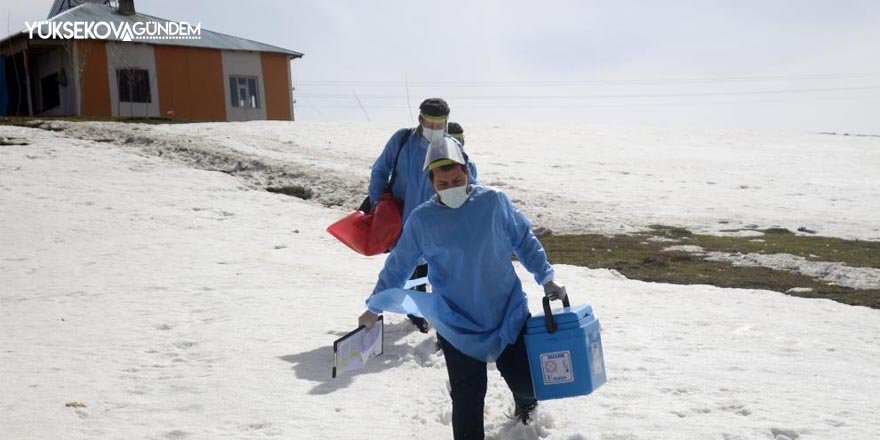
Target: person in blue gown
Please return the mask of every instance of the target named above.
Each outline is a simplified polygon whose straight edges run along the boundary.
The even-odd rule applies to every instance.
[[[564,298],[566,290],[555,283],[553,269],[549,263],[542,245],[532,231],[530,223],[502,191],[486,186],[469,183],[467,162],[457,142],[439,139],[429,145],[424,164],[436,195],[412,211],[397,244],[388,257],[371,296],[367,299],[367,310],[359,317],[359,324],[371,328],[383,311],[402,313],[420,313],[435,327],[448,370],[453,408],[453,431],[456,439],[484,437],[483,411],[487,382],[487,362],[495,362],[513,394],[516,417],[526,424],[536,404],[523,338],[524,326],[529,314],[526,296],[513,265],[511,255],[515,255],[552,300]],[[420,260],[427,262],[431,293],[401,289]]]
[[[415,128],[406,128],[398,130],[387,142],[382,152],[372,166],[369,187],[369,196],[371,204],[375,205],[386,190],[392,175],[395,176],[391,185],[390,191],[393,197],[402,201],[402,217],[404,225],[412,210],[432,197],[434,192],[428,179],[428,172],[422,168],[429,143],[435,140],[452,139],[447,132],[447,126],[450,109],[446,101],[441,98],[428,98],[420,104],[419,125]],[[409,313],[408,318],[422,332],[428,332],[428,322],[423,318]],[[411,274],[410,279],[420,280],[427,276],[427,265],[417,264]],[[472,183],[477,181],[477,170],[472,160],[468,162],[468,169]],[[416,288],[425,292],[424,283]]]

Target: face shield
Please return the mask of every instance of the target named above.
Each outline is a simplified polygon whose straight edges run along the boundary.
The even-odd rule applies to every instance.
[[[437,167],[452,163],[457,163],[465,166],[466,161],[458,143],[448,140],[444,137],[434,141],[429,144],[423,168],[426,172]]]
[[[437,169],[446,165],[466,165],[466,160],[458,142],[450,138],[444,138],[439,141],[433,142],[429,145],[425,160],[424,169],[428,171],[439,172]],[[453,209],[458,208],[464,204],[468,197],[467,174],[465,171],[463,181],[461,185],[439,189],[441,186],[435,186],[440,202]],[[437,176],[435,173],[433,183],[437,185]]]
[[[459,123],[453,122],[449,122],[447,125],[447,133],[455,139],[461,144],[464,145],[465,141],[464,136],[464,132],[462,127]]]
[[[420,120],[422,135],[429,143],[442,139],[446,133],[448,118],[445,116],[431,116],[422,114],[420,116]]]

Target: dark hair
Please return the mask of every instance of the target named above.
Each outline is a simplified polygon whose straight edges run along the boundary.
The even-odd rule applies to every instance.
[[[450,135],[463,134],[464,132],[462,127],[459,123],[455,122],[449,122],[447,125],[447,131]]]
[[[463,164],[453,163],[447,164],[436,168],[443,171],[448,171],[457,167],[461,167],[462,171],[467,175],[469,175],[469,171],[467,166]],[[429,179],[433,184],[434,176],[434,170],[429,170]]]
[[[428,116],[440,117],[449,115],[450,109],[446,101],[441,98],[429,98],[422,102],[419,108],[421,113]]]

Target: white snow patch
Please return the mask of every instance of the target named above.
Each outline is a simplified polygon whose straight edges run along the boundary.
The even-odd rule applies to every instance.
[[[666,242],[672,243],[677,242],[681,241],[680,240],[659,236],[652,236],[647,239],[649,241],[661,243]]]
[[[764,235],[764,233],[757,230],[745,229],[743,230],[728,231],[724,230],[713,232],[713,236],[714,235],[729,237],[759,237]]]
[[[664,252],[676,252],[674,251],[682,252],[695,253],[699,254],[704,252],[704,248],[700,246],[694,245],[678,245],[666,247],[661,250]]]
[[[880,289],[880,269],[859,267],[853,267],[837,262],[810,261],[803,257],[783,253],[773,254],[749,253],[749,254],[717,252],[709,252],[705,258],[710,261],[728,262],[736,266],[762,267],[798,273],[842,286],[857,289]]]

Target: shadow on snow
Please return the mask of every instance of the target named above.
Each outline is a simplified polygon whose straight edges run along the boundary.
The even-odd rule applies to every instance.
[[[333,378],[331,376],[333,361],[332,341],[328,341],[328,345],[313,350],[295,354],[280,356],[281,360],[292,363],[297,378],[319,383],[310,390],[308,394],[317,395],[328,394],[347,387],[352,383],[354,377],[379,373],[396,367],[411,359],[414,354],[418,362],[424,362],[423,358],[417,354],[430,352],[430,346],[435,344],[435,338],[429,338],[414,347],[405,343],[398,343],[407,335],[417,330],[409,321],[403,321],[398,323],[386,324],[384,330],[384,355],[371,359],[364,368]],[[342,336],[344,332],[336,336]]]

